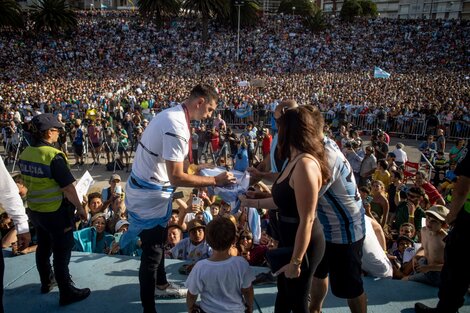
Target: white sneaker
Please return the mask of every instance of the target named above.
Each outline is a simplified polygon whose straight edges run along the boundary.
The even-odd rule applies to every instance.
[[[158,298],[185,298],[187,294],[187,289],[172,282],[169,282],[169,284],[167,288],[163,290],[162,290],[157,287],[155,289],[155,296]]]

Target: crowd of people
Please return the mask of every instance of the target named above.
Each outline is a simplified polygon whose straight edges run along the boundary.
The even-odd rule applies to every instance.
[[[264,18],[258,29],[244,30],[239,64],[234,62],[236,35],[218,24],[211,25],[209,45],[201,43],[197,20],[183,17],[170,21],[161,29],[127,11],[102,15],[80,13],[78,29],[70,38],[36,38],[15,34],[0,37],[3,71],[0,75],[0,103],[5,123],[2,132],[7,163],[19,160],[22,176],[14,179],[23,196],[27,196],[33,239],[25,246],[24,227],[13,236],[14,225],[4,216],[5,247],[21,240],[21,246],[15,253],[36,252],[42,292],[47,293],[58,283],[62,305],[86,299],[91,289],[74,287],[67,269],[71,250],[108,254],[141,256],[139,277],[143,312],[155,312],[155,296],[187,297],[188,311],[215,310],[229,300],[235,311],[253,311],[253,283],[277,282],[278,292],[275,306],[279,311],[320,312],[330,279],[333,295],[347,300],[352,312],[365,312],[367,301],[361,274],[410,280],[439,286],[444,265],[444,245],[442,241],[453,213],[448,210],[460,170],[453,172],[467,149],[465,140],[459,140],[446,157],[445,136],[460,134],[469,122],[469,78],[465,72],[468,60],[464,50],[470,45],[469,24],[464,21],[432,21],[364,20],[345,25],[333,19],[328,30],[319,34],[308,33],[297,18],[282,16]],[[79,167],[90,154],[93,166],[100,164],[100,154],[105,154],[110,170],[126,167],[131,174],[124,191],[118,174],[110,176],[110,186],[81,200],[74,195],[73,178],[66,164],[66,154],[72,152]],[[424,161],[411,173],[402,144],[390,149],[391,118],[412,119],[417,116],[427,120],[427,140],[420,145]],[[241,207],[211,192],[213,188],[233,184],[236,179],[230,171],[211,176],[190,175],[184,168],[191,163],[193,171],[208,161],[241,170],[274,183],[272,190],[256,180],[240,199]],[[190,261],[180,271],[188,275],[187,290],[167,280],[164,268],[165,257]],[[349,116],[371,114],[379,123],[372,133],[372,145],[364,145]],[[234,109],[250,107],[258,112],[259,121],[247,118],[245,129],[237,135],[226,121],[234,117]],[[362,250],[370,248],[367,236],[378,246],[384,270],[379,274],[366,268],[370,261]],[[215,278],[230,285],[230,294],[204,288],[200,282]],[[228,281],[225,271],[206,272],[231,259],[229,272],[242,274],[237,281]],[[371,69],[377,64],[393,74],[388,80],[372,79]],[[247,265],[270,266],[275,275],[254,276]],[[173,191],[179,186],[196,188],[185,200]],[[53,253],[61,264],[54,264],[55,278],[47,258]],[[46,217],[48,212],[60,217],[60,223],[51,223]],[[248,87],[239,82],[256,80],[260,85]],[[77,210],[75,220],[69,212],[72,205]],[[210,81],[212,85],[195,85],[202,80]],[[200,123],[218,111],[215,119]],[[269,213],[278,207],[277,215]],[[201,304],[195,303],[201,293]]]
[[[326,31],[314,34],[304,28],[301,20],[286,16],[263,17],[258,27],[244,29],[241,34],[240,63],[235,63],[236,33],[216,23],[210,25],[210,38],[208,43],[201,42],[198,19],[187,17],[174,18],[159,29],[150,21],[140,18],[137,12],[119,12],[108,12],[105,16],[80,13],[78,30],[68,37],[52,38],[47,36],[31,37],[21,34],[3,33],[0,39],[2,70],[0,74],[0,99],[4,112],[27,109],[33,115],[36,110],[61,112],[66,118],[72,110],[82,119],[90,107],[120,115],[141,107],[148,120],[162,108],[181,102],[186,97],[186,90],[201,80],[208,81],[216,85],[220,93],[218,109],[229,109],[223,117],[227,120],[231,109],[248,106],[263,113],[279,99],[292,98],[303,103],[316,103],[324,113],[332,109],[342,116],[342,109],[351,114],[372,112],[384,120],[401,117],[406,120],[420,116],[437,115],[442,123],[448,125],[453,121],[468,122],[468,95],[469,77],[465,70],[468,60],[464,49],[470,44],[469,27],[467,21],[413,20],[362,20],[352,24],[344,24],[334,18]],[[373,79],[372,68],[377,65],[392,73],[390,79]],[[249,87],[238,83],[258,81],[257,85]]]

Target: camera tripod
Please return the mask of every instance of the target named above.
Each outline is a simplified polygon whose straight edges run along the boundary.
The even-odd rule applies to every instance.
[[[23,145],[25,144],[28,146],[32,145],[31,144],[25,136],[23,130],[18,130],[19,134],[19,140],[16,146],[16,149],[13,163],[11,171],[12,173],[15,169],[16,164],[18,161],[19,155],[25,146]],[[14,148],[14,145],[11,141],[10,143]],[[7,143],[7,150],[8,148],[9,149],[8,145],[8,141]],[[7,151],[8,154],[8,150]]]
[[[229,158],[229,149],[230,149],[229,145],[227,141],[224,141],[224,142],[221,148],[216,152],[213,151],[212,146],[210,143],[208,148],[213,161],[214,165],[219,166],[225,166],[228,170],[229,168],[228,162]],[[225,159],[224,164],[220,164],[222,159]]]

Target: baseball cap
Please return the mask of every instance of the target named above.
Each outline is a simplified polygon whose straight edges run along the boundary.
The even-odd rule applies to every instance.
[[[205,228],[206,226],[203,222],[197,219],[192,219],[187,225],[187,231],[189,232],[193,230],[194,229],[201,228]]]
[[[434,205],[424,212],[428,215],[430,215],[443,222],[449,212],[449,211],[445,206],[439,205]]]
[[[115,232],[118,232],[122,226],[131,224],[126,220],[122,220],[122,219],[118,221],[115,226]]]
[[[412,244],[414,244],[414,241],[410,238],[407,236],[399,236],[397,239],[397,243],[399,243],[401,241],[407,241],[411,243]]]
[[[44,113],[46,114],[41,114],[34,117],[31,121],[35,128],[39,131],[45,131],[54,128],[60,128],[64,127],[64,123],[63,125],[52,113]]]
[[[121,175],[116,174],[112,174],[109,180],[110,183],[115,180],[122,181],[121,177],[119,176]]]

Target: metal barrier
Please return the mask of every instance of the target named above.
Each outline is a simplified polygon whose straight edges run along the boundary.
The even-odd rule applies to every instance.
[[[398,117],[385,120],[379,120],[375,114],[351,114],[344,116],[342,120],[338,119],[338,114],[330,112],[322,112],[326,122],[334,126],[338,126],[342,122],[347,122],[352,124],[354,128],[360,131],[369,132],[379,128],[385,131],[390,135],[395,136],[410,136],[418,139],[425,136],[429,133],[436,135],[437,128],[445,128],[445,135],[447,139],[470,138],[470,123],[463,121],[453,121],[448,124],[432,128],[427,126],[427,121],[422,118]],[[229,126],[233,128],[244,128],[249,121],[253,122],[257,125],[267,125],[268,129],[271,125],[271,119],[273,112],[264,110],[253,110],[251,115],[245,118],[238,118],[233,110],[225,109],[218,109],[216,113],[220,113],[222,117]]]
[[[445,130],[445,134],[446,138],[451,139],[459,139],[461,138],[466,139],[470,138],[470,124],[469,122],[461,121],[451,121],[448,125],[444,124],[443,127]]]
[[[229,126],[233,128],[244,128],[249,121],[255,122],[255,125],[262,125],[260,126],[268,125],[265,127],[271,128],[271,117],[273,113],[271,111],[261,110],[252,110],[252,114],[249,116],[244,118],[240,118],[236,116],[235,111],[223,109],[218,109],[216,114],[220,113],[222,118],[226,123]]]

